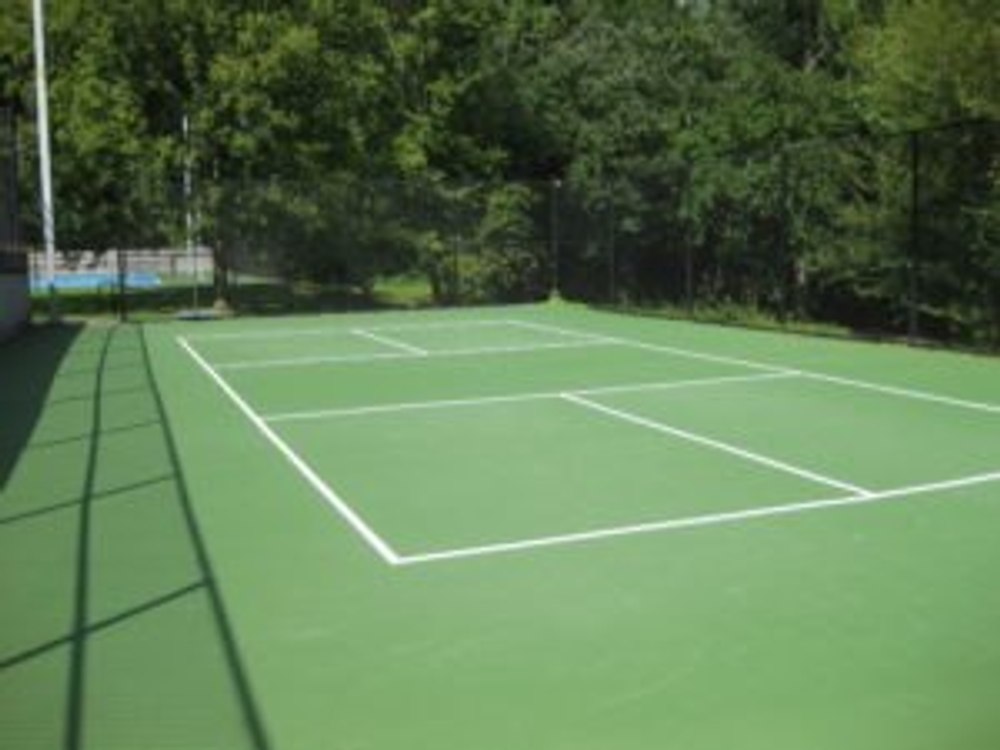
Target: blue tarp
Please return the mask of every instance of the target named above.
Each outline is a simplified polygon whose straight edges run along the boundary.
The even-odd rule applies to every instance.
[[[54,283],[56,290],[97,290],[118,288],[118,275],[110,272],[88,272],[84,273],[56,274]],[[130,272],[125,275],[125,284],[128,289],[148,289],[161,286],[161,280],[157,274],[146,272]],[[31,288],[35,291],[45,291],[48,287],[47,278],[33,278]]]

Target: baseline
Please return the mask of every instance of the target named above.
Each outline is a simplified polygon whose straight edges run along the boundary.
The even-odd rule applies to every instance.
[[[784,505],[767,506],[739,511],[701,515],[669,520],[598,529],[589,531],[534,538],[399,556],[397,566],[410,566],[428,563],[481,557],[592,542],[612,538],[738,523],[746,521],[866,504],[908,499],[927,494],[952,491],[971,486],[1000,482],[1000,471],[929,484],[915,485],[874,492],[867,495],[852,495]]]
[[[381,538],[343,499],[338,496],[298,454],[285,443],[247,403],[183,337],[177,337],[179,344],[262,434],[292,465],[302,476],[372,549],[387,563],[394,566],[399,564],[401,558],[386,541]]]

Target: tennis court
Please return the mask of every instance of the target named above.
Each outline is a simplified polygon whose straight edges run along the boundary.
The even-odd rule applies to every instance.
[[[43,331],[7,348],[14,378],[34,394],[7,441],[0,552],[6,624],[0,637],[0,745],[7,747],[532,748],[993,748],[1000,742],[1000,588],[1000,362],[988,358],[615,315],[563,305],[86,328],[55,341]]]

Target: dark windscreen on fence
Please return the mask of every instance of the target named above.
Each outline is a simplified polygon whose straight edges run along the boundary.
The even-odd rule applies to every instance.
[[[16,271],[25,272],[25,258],[18,231],[18,189],[15,126],[12,112],[0,106],[0,263],[5,271],[12,272]]]
[[[29,298],[27,280],[27,257],[22,246],[19,229],[17,158],[17,145],[14,115],[8,110],[0,107],[0,341],[22,326],[29,318]]]

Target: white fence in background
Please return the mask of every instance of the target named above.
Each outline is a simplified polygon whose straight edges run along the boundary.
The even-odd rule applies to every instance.
[[[214,266],[211,248],[199,247],[191,251],[183,248],[94,251],[70,251],[56,252],[55,274],[103,273],[116,274],[121,267],[130,272],[152,273],[164,278],[198,276],[203,279],[210,279]],[[33,278],[41,278],[45,272],[44,252],[33,252],[30,258],[30,267]],[[123,259],[118,258],[120,254],[124,255]]]

